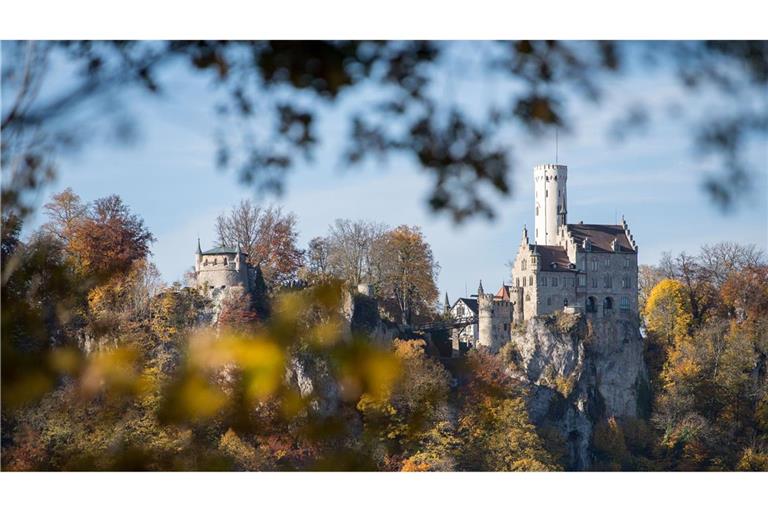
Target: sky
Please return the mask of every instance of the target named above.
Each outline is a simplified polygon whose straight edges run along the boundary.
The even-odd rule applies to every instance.
[[[336,218],[364,219],[394,226],[404,224],[420,226],[440,266],[438,285],[442,296],[446,291],[452,299],[475,293],[481,278],[487,291],[510,279],[507,264],[515,256],[523,225],[533,226],[533,166],[555,161],[555,133],[537,137],[510,129],[509,136],[513,190],[511,197],[492,196],[498,217],[492,222],[478,219],[457,226],[446,216],[434,216],[425,201],[431,186],[430,176],[414,162],[398,157],[349,168],[338,159],[345,135],[344,116],[367,92],[341,98],[337,106],[325,110],[318,129],[324,141],[312,162],[299,164],[289,175],[282,197],[256,196],[253,189],[238,182],[235,172],[215,168],[214,114],[211,99],[216,95],[209,82],[180,68],[170,72],[164,97],[130,96],[126,99],[139,132],[132,144],[93,143],[60,159],[57,179],[38,196],[42,205],[53,195],[69,186],[87,202],[116,192],[141,216],[157,240],[152,246],[152,258],[167,282],[178,281],[193,264],[198,235],[205,249],[215,245],[215,217],[246,197],[265,205],[278,205],[296,214],[301,248],[313,237],[325,235]],[[750,150],[753,185],[735,213],[722,214],[703,191],[702,182],[709,163],[697,156],[685,124],[699,113],[719,106],[711,97],[692,100],[666,75],[631,72],[615,84],[600,104],[572,102],[572,131],[558,134],[558,163],[568,165],[568,222],[615,223],[624,215],[639,246],[639,263],[655,264],[664,251],[696,253],[701,245],[725,241],[754,244],[768,252],[768,150],[764,141]],[[478,114],[488,97],[504,97],[510,86],[497,77],[487,77],[460,58],[435,82],[439,92]],[[639,99],[665,113],[641,134],[621,143],[607,135],[613,119]],[[39,210],[25,227],[27,232],[46,221]],[[675,101],[683,104],[689,118],[680,123],[678,110],[667,108]]]

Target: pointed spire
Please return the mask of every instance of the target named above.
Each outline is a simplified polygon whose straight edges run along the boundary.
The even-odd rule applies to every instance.
[[[445,296],[444,307],[445,311],[449,311],[450,309],[450,302],[449,297],[447,292],[446,290]]]
[[[528,245],[529,243],[527,227],[528,226],[524,225],[522,233],[522,242],[524,245]]]
[[[202,254],[200,239],[198,236],[197,242],[198,240],[197,249],[197,254]]]
[[[478,297],[484,295],[483,285],[482,284],[482,280],[480,280],[478,290]]]

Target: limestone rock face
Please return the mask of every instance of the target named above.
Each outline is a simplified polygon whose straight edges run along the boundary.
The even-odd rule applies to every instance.
[[[506,350],[511,363],[509,371],[529,388],[528,408],[532,421],[540,427],[556,431],[567,443],[571,469],[587,469],[590,464],[590,446],[593,428],[597,422],[610,417],[631,417],[642,415],[646,405],[647,376],[643,356],[643,342],[636,322],[625,318],[585,318],[579,315],[559,314],[553,316],[534,318],[528,321],[523,329],[513,333],[510,345]]]

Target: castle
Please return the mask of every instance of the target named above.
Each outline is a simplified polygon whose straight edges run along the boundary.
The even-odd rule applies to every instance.
[[[195,284],[197,289],[210,296],[214,296],[229,288],[240,286],[248,293],[253,290],[260,268],[249,265],[246,259],[247,255],[239,248],[218,247],[206,251],[202,251],[199,238],[195,259]]]
[[[567,223],[567,165],[546,164],[534,167],[535,215],[534,244],[530,243],[528,231],[524,226],[517,254],[512,266],[510,285],[503,284],[497,293],[485,293],[481,282],[476,297],[458,299],[449,309],[452,319],[468,323],[475,320],[478,325],[454,330],[454,350],[460,345],[489,347],[494,351],[510,340],[512,326],[534,317],[547,315],[560,311],[590,315],[600,318],[632,319],[638,316],[637,245],[624,218],[619,225]]]

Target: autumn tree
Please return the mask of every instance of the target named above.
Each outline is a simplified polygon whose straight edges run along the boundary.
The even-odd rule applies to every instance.
[[[661,270],[655,266],[642,264],[638,266],[638,301],[640,311],[643,311],[649,296],[654,287],[665,277]]]
[[[724,306],[728,311],[731,317],[743,321],[755,322],[768,316],[768,265],[754,264],[741,269],[729,272],[721,287],[720,297]]]
[[[52,200],[44,205],[44,211],[49,220],[42,226],[42,230],[64,242],[68,243],[78,222],[84,220],[89,212],[89,205],[83,203],[79,195],[73,192],[72,188],[66,188],[65,190],[52,196]]]
[[[255,303],[251,295],[241,287],[232,287],[226,295],[221,305],[221,311],[218,318],[218,324],[220,327],[234,331],[249,331],[256,325],[259,320],[263,320],[257,312]]]
[[[329,244],[326,238],[316,237],[309,242],[307,253],[307,265],[309,272],[315,275],[324,275],[329,273]]]
[[[644,316],[648,330],[669,346],[673,344],[675,340],[687,336],[692,321],[692,317],[684,292],[683,284],[673,279],[664,279],[653,288],[645,305]]]
[[[459,456],[459,468],[472,471],[542,471],[559,469],[550,453],[545,448],[542,440],[528,417],[524,395],[518,384],[505,374],[504,368],[498,356],[479,351],[472,351],[468,357],[466,378],[468,382],[462,392],[458,434],[464,442]]]
[[[330,273],[346,282],[352,287],[365,281],[371,283],[374,277],[375,246],[384,235],[386,229],[385,225],[358,220],[354,221],[345,219],[338,219],[330,227],[328,235],[325,240],[327,247],[327,265]]]
[[[86,275],[93,275],[105,278],[128,272],[134,262],[146,258],[150,253],[149,246],[155,239],[139,216],[131,212],[129,208],[117,194],[95,200],[87,216],[75,222],[69,239],[68,250],[76,260],[80,272]]]
[[[219,215],[216,222],[217,241],[221,246],[237,248],[239,246],[247,255],[248,264],[261,267],[267,284],[272,287],[288,284],[297,277],[297,273],[303,262],[303,252],[297,246],[296,216],[292,213],[284,214],[281,208],[270,207],[263,209],[249,200],[243,200],[228,213]]]
[[[390,393],[383,397],[364,395],[358,403],[357,408],[363,415],[366,433],[386,451],[388,460],[396,460],[395,468],[408,471],[451,470],[455,464],[453,460],[456,439],[448,407],[449,375],[440,363],[428,357],[425,351],[426,343],[422,340],[394,340],[394,353],[401,365],[401,377],[396,383]]]
[[[375,283],[381,298],[390,305],[391,312],[401,323],[410,324],[417,318],[432,315],[438,295],[436,281],[439,265],[435,261],[430,247],[418,227],[399,226],[398,228],[388,231],[379,239],[374,247],[375,259]]]

